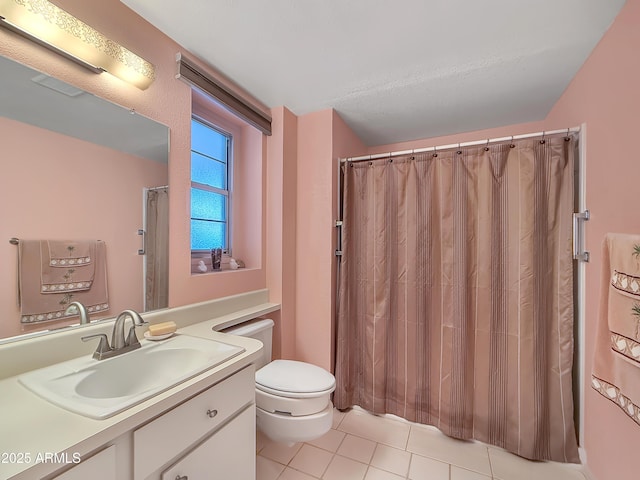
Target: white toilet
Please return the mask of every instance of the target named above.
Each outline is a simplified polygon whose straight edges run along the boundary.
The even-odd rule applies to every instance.
[[[333,375],[320,367],[302,362],[287,360],[271,360],[273,320],[267,319],[251,321],[223,330],[224,333],[249,337],[260,340],[264,346],[262,358],[256,363],[256,396],[257,426],[266,435],[274,441],[292,443],[312,440],[325,434],[332,427],[333,407],[330,397],[335,388],[335,379]]]

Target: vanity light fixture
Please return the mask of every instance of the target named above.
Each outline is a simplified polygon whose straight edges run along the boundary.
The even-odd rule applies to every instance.
[[[107,37],[47,0],[0,0],[0,25],[24,36],[87,68],[95,73],[107,72],[144,90],[154,81],[155,73],[153,65]]]

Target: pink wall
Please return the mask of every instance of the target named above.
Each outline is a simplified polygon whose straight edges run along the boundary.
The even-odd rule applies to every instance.
[[[286,108],[280,107],[272,110],[273,126],[273,135],[267,139],[268,156],[269,160],[266,172],[267,186],[267,258],[267,284],[271,301],[282,304],[278,317],[273,318],[276,322],[273,341],[273,357],[292,359],[296,358],[296,284],[297,172],[297,117]]]
[[[16,301],[16,260],[17,248],[6,241],[13,236],[28,239],[101,239],[107,243],[108,284],[111,309],[106,316],[112,316],[126,308],[143,309],[143,291],[142,286],[143,262],[137,251],[140,246],[140,237],[135,234],[142,225],[143,188],[167,184],[167,166],[163,164],[124,153],[11,120],[0,117],[3,159],[0,165],[0,236],[4,241],[0,250],[0,265],[4,266],[0,280],[0,309],[5,320],[0,323],[0,338],[17,335],[38,329],[58,327],[67,323],[76,323],[77,319],[65,322],[51,322],[24,326],[19,323],[19,311]],[[87,209],[87,204],[93,205],[92,210]]]
[[[331,369],[331,322],[332,314],[331,305],[332,293],[331,272],[333,259],[332,244],[333,227],[332,198],[334,194],[332,187],[332,170],[334,166],[332,159],[332,110],[325,110],[298,117],[297,177],[297,194],[296,279],[296,338],[295,349],[297,359],[319,365],[327,369]]]
[[[192,276],[190,272],[189,210],[191,89],[176,77],[175,53],[185,50],[131,11],[118,0],[104,0],[100,2],[87,2],[83,0],[54,0],[55,3],[102,33],[143,57],[156,66],[156,81],[146,90],[142,91],[107,74],[96,75],[4,29],[0,30],[0,53],[116,103],[125,106],[166,125],[170,128],[169,183],[171,188],[170,199],[170,282],[170,306],[182,305],[258,289],[266,287],[264,263],[264,236],[265,222],[261,221],[257,232],[250,233],[260,238],[261,256],[257,268],[215,275]],[[264,219],[264,187],[253,192],[259,194],[262,201],[260,213]],[[266,162],[266,150],[262,150],[262,162]],[[260,147],[253,145],[254,152]],[[220,75],[210,69],[214,76]]]
[[[381,145],[372,147],[366,150],[364,154],[376,154],[415,149],[428,148],[435,146],[453,145],[459,143],[478,141],[494,138],[499,138],[532,133],[542,131],[544,127],[543,122],[533,122],[522,124],[499,127],[471,132],[467,132],[459,134],[417,140],[415,141]]]
[[[282,356],[292,355],[296,359],[316,364],[329,370],[333,369],[333,322],[335,307],[336,229],[333,222],[337,219],[337,158],[361,152],[365,147],[334,110],[326,110],[298,117],[295,124],[291,113],[285,110],[290,123],[284,123],[292,136],[284,141],[278,140],[278,149],[290,147],[285,158],[297,160],[282,175],[284,214],[295,212],[295,223],[291,217],[283,229],[283,234],[282,329]],[[288,253],[295,252],[295,264],[291,263]],[[292,305],[295,309],[295,314],[285,313]],[[287,176],[293,169],[297,169],[295,177]],[[298,145],[296,151],[291,150],[294,145]],[[295,244],[287,243],[295,238]]]
[[[640,0],[628,0],[613,24],[546,119],[545,124],[549,129],[560,128],[586,123],[586,205],[591,213],[591,219],[586,225],[586,243],[592,259],[586,267],[586,369],[587,383],[585,391],[585,444],[588,466],[598,480],[634,480],[640,477],[636,460],[640,438],[640,427],[609,401],[589,387],[600,292],[601,244],[606,232],[640,233],[640,216],[638,208],[640,165],[635,149],[638,132],[640,104]],[[640,383],[640,370],[636,380]]]

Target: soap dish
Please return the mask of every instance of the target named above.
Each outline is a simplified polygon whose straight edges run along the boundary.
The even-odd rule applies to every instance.
[[[169,338],[175,334],[175,332],[173,332],[161,335],[152,335],[147,331],[144,332],[144,337],[149,340],[154,341],[159,341],[164,340]]]

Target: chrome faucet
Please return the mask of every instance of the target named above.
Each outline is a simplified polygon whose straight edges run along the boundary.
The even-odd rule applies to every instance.
[[[80,324],[82,325],[90,323],[89,315],[86,308],[82,303],[77,301],[74,301],[69,304],[65,310],[64,315],[74,315],[78,314],[80,318]]]
[[[144,321],[138,313],[132,310],[123,310],[116,318],[113,328],[111,345],[110,345],[106,334],[97,334],[81,337],[82,341],[86,341],[95,338],[101,338],[96,350],[93,355],[94,359],[101,360],[119,355],[136,349],[141,347],[135,331],[135,327],[144,325],[149,322]],[[126,338],[124,334],[124,324],[128,316],[131,318],[133,323]]]
[[[135,327],[144,325],[146,323],[137,312],[130,310],[125,310],[117,316],[114,325],[112,335],[111,348],[114,350],[120,350],[126,347],[134,347],[130,349],[140,348],[140,344],[135,332]],[[131,317],[133,324],[126,338],[124,334],[124,323],[127,317]]]

